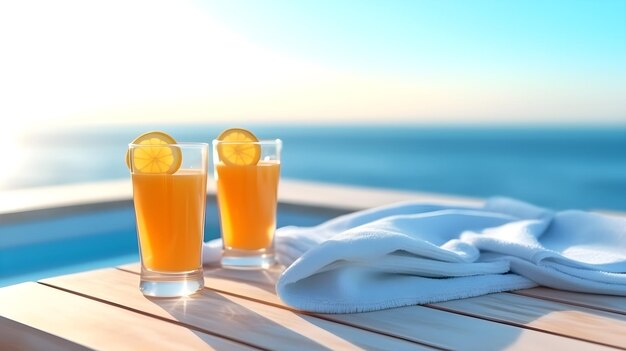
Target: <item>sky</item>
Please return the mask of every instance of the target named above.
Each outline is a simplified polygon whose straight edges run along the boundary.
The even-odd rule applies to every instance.
[[[0,119],[14,121],[0,132],[0,140],[6,140],[20,130],[37,127],[108,123],[238,123],[247,122],[332,123],[529,124],[626,124],[626,1],[444,1],[349,1],[257,1],[253,0],[203,1],[120,0],[98,1],[64,0],[52,1],[25,1],[0,2]]]

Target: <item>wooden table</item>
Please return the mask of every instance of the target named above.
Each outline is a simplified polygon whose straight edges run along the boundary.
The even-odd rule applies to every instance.
[[[343,349],[418,350],[425,349],[492,350],[500,349],[547,350],[626,349],[626,297],[583,294],[539,288],[426,305],[355,314],[315,314],[296,311],[284,305],[275,294],[274,285],[281,268],[264,271],[236,271],[206,266],[205,287],[201,293],[186,298],[164,299],[143,297],[138,288],[138,264],[63,276],[0,288],[0,350],[79,350],[90,349],[115,350],[193,350],[216,349],[237,350],[256,349],[287,350]]]

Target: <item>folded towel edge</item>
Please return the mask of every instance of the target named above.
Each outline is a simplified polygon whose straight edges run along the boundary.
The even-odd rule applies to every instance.
[[[293,301],[290,297],[287,302],[280,294],[278,294],[281,301],[300,310],[317,313],[341,314],[344,313],[361,313],[394,308],[416,305],[421,305],[481,296],[483,295],[530,288],[537,287],[539,284],[518,275],[519,279],[516,281],[502,284],[502,283],[489,287],[483,287],[468,289],[463,292],[448,292],[443,294],[439,292],[435,294],[422,295],[418,297],[398,298],[381,301],[367,302],[330,302],[327,300],[320,300],[298,301]]]

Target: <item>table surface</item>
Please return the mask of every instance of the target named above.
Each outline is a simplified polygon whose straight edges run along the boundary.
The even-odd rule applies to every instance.
[[[184,298],[145,298],[139,290],[139,264],[133,264],[114,268],[92,271],[20,284],[0,289],[0,345],[2,349],[19,350],[78,350],[91,349],[114,350],[162,349],[183,350],[223,349],[230,350],[263,349],[278,350],[353,349],[410,350],[431,349],[482,350],[517,349],[526,350],[551,348],[555,350],[626,349],[626,297],[584,294],[537,288],[440,303],[353,314],[316,314],[297,311],[283,304],[275,293],[274,284],[281,271],[280,267],[262,271],[238,271],[205,266],[205,287],[200,293]]]

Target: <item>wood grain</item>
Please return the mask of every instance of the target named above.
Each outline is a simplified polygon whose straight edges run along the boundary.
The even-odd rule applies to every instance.
[[[411,306],[402,308],[357,314],[328,314],[318,315],[324,318],[360,328],[395,336],[447,349],[486,350],[508,349],[515,350],[523,350],[540,346],[551,345],[559,349],[577,350],[603,348],[598,345],[536,331],[448,312],[422,306]],[[274,285],[282,270],[280,266],[260,271],[243,271],[218,268],[205,268],[205,287],[217,291],[235,295],[289,309],[276,295]],[[140,269],[138,264],[123,265],[119,268],[138,274]],[[487,341],[484,336],[487,330],[490,336]]]
[[[428,305],[432,307],[478,317],[509,324],[585,340],[601,344],[622,348],[626,348],[626,316],[599,310],[507,293],[501,293]]]
[[[301,314],[242,298],[205,289],[201,293],[187,298],[169,299],[146,298],[139,292],[137,275],[115,269],[109,269],[47,279],[43,283],[104,301],[136,311],[221,335],[237,340],[243,340],[252,345],[272,350],[317,349],[417,350],[430,348],[416,343],[374,333],[332,322],[312,316]]]
[[[457,350],[540,350],[550,347],[559,350],[608,350],[613,348],[564,337],[554,335],[485,320],[478,319],[421,306],[413,306],[372,312],[355,314],[329,315],[333,320],[342,321],[348,324],[363,327],[367,327],[403,337],[419,339],[442,348]]]
[[[44,350],[55,351],[81,351],[90,350],[89,348],[54,335],[45,332],[7,318],[0,317],[0,349],[6,350],[19,351]]]
[[[141,350],[145,349],[174,350],[207,350],[222,349],[245,350],[251,348],[228,340],[185,328],[179,325],[153,318],[100,302],[85,298],[36,283],[25,283],[0,289],[0,313],[3,317],[38,329],[43,332],[58,336],[68,340],[68,344],[79,344],[89,348],[101,350]],[[39,343],[33,344],[19,336],[2,337],[3,349],[8,345],[31,350],[50,350],[55,344]],[[31,335],[42,340],[41,334],[35,333]]]
[[[581,293],[558,290],[542,287],[522,290],[511,292],[516,294],[570,304],[622,314],[626,314],[626,297],[608,295],[590,294]]]

